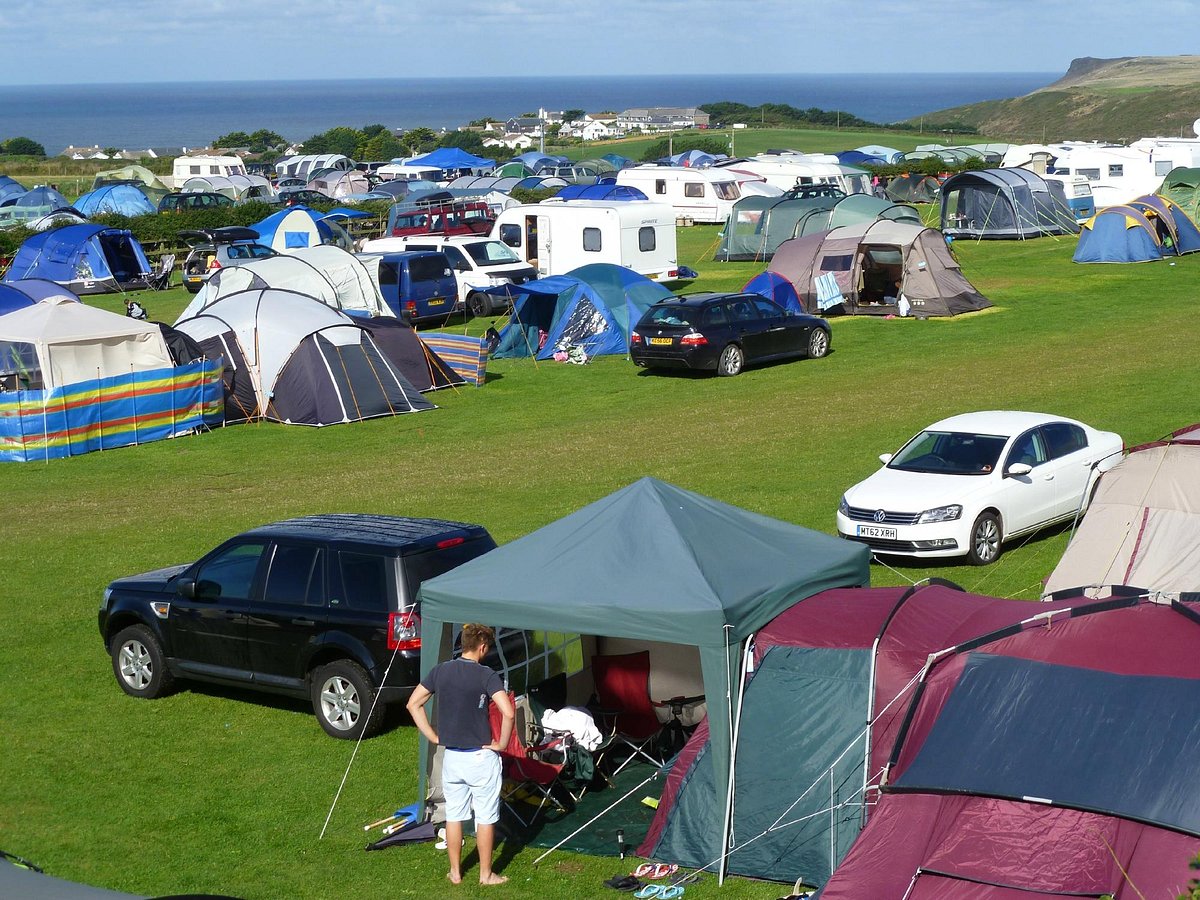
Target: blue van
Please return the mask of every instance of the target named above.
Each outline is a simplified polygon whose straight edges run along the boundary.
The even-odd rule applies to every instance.
[[[413,324],[444,323],[453,313],[462,311],[454,272],[445,254],[438,251],[406,251],[378,254],[376,266],[368,264],[368,269],[375,272],[384,302],[395,315]]]

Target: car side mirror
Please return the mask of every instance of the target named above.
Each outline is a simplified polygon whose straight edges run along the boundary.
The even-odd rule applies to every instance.
[[[1009,465],[1005,473],[1006,476],[1021,476],[1030,474],[1033,468],[1031,465],[1017,462]]]
[[[470,270],[470,266],[466,262],[460,261],[455,264],[454,268],[458,271],[466,272]]]
[[[452,269],[448,267],[448,268],[444,269],[443,275],[447,277],[451,276],[453,275],[453,271]]]
[[[180,596],[189,599],[196,599],[196,581],[190,578],[186,578],[179,581],[176,587],[176,593]]]
[[[892,459],[894,454],[888,453],[884,453],[878,457],[881,462],[886,466]]]

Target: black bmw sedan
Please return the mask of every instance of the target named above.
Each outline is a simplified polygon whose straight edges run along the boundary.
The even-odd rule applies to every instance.
[[[635,365],[650,368],[712,369],[722,376],[737,376],[747,364],[791,357],[821,358],[830,350],[830,328],[820,317],[789,312],[771,300],[754,293],[700,293],[658,301],[639,321],[630,337],[630,356]]]

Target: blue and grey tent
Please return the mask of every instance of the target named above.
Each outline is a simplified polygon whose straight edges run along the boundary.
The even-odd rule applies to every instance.
[[[555,351],[570,346],[581,346],[588,356],[628,353],[630,330],[654,303],[673,295],[666,288],[625,267],[609,264],[591,264],[574,270],[568,275],[552,276],[518,285],[505,285],[490,289],[488,293],[509,298],[514,306],[510,320],[500,332],[500,341],[493,355],[496,359],[535,356],[539,359],[551,359]]]
[[[9,271],[4,276],[5,283],[27,278],[42,278],[70,288],[76,294],[93,294],[144,288],[152,269],[140,244],[130,231],[91,224],[79,224],[36,234],[27,239],[18,250]]]
[[[941,231],[948,236],[984,239],[1025,239],[1048,235],[1079,234],[1079,225],[1061,193],[1056,193],[1045,179],[1031,171],[1017,167],[958,172],[941,185]]]
[[[6,175],[0,175],[0,206],[7,205],[26,192],[27,188],[19,182]]]
[[[84,194],[77,199],[73,207],[86,217],[104,214],[117,214],[129,217],[157,213],[156,206],[137,185],[126,183],[114,183],[97,188]]]
[[[884,158],[857,150],[848,150],[835,154],[838,160],[839,164],[849,166],[876,165],[883,165],[887,162]]]

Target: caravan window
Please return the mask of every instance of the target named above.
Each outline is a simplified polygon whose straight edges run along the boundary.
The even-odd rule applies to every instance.
[[[655,182],[655,193],[659,195],[664,195],[667,193],[666,186],[666,181],[662,179],[657,179]]]
[[[517,248],[521,247],[521,227],[517,224],[502,224],[499,229],[498,236],[501,242],[510,247]]]
[[[585,227],[582,232],[583,246],[583,250],[587,252],[599,252],[602,246],[601,233],[600,228],[590,227]]]
[[[1091,180],[1099,180],[1100,176],[1099,168],[1090,168],[1086,169],[1076,169],[1074,174],[1083,176]]]
[[[722,182],[713,184],[713,188],[714,192],[719,199],[726,200],[736,200],[740,198],[740,190],[735,182]]]
[[[684,197],[697,198],[704,196],[704,184],[699,182],[688,182],[684,184]]]
[[[189,166],[189,173],[195,175],[201,175],[201,166],[197,165]]]
[[[1173,162],[1169,160],[1155,161],[1155,176],[1166,176],[1174,167]]]
[[[1123,164],[1110,164],[1108,167],[1108,174],[1110,178],[1123,177]]]
[[[644,226],[639,229],[638,235],[639,251],[644,252],[650,252],[656,250],[656,234],[655,229],[651,226]]]

